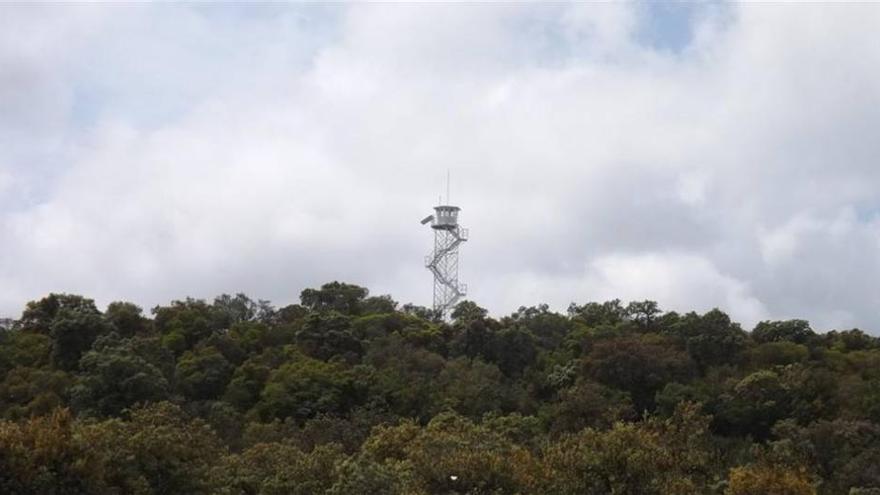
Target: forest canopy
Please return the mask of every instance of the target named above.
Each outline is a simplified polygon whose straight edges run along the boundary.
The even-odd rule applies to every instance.
[[[220,296],[211,301],[187,298],[145,311],[132,302],[113,302],[102,312],[91,298],[55,293],[27,304],[20,318],[0,329],[0,493],[31,494],[610,494],[880,494],[880,339],[856,329],[816,333],[805,320],[763,321],[748,332],[717,308],[702,314],[666,312],[653,301],[573,303],[564,314],[539,304],[496,319],[472,300],[459,303],[446,322],[428,308],[398,302],[356,285],[334,282],[302,291],[299,303],[280,307],[241,294]]]

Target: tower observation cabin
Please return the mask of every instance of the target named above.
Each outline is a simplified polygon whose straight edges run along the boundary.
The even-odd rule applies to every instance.
[[[439,205],[434,207],[435,213],[431,227],[434,229],[443,230],[454,230],[458,225],[458,215],[460,208],[456,206],[446,205]]]

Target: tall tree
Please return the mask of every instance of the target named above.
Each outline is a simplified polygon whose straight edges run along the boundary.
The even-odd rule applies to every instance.
[[[335,311],[348,315],[359,315],[362,311],[362,305],[369,293],[368,289],[355,285],[335,281],[323,285],[318,289],[309,288],[302,291],[300,297],[302,305],[314,311]]]

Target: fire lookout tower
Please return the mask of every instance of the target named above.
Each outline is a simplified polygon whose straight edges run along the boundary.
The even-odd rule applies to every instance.
[[[422,220],[422,225],[430,223],[434,233],[434,250],[430,255],[426,256],[425,265],[432,273],[434,278],[433,289],[433,308],[441,318],[445,318],[447,314],[467,293],[467,286],[458,281],[459,255],[458,249],[460,244],[468,240],[468,230],[459,226],[458,221],[459,207],[450,205],[439,205],[434,207],[435,213]]]

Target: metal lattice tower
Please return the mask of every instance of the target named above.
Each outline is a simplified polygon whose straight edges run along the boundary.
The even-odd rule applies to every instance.
[[[468,240],[468,230],[459,226],[457,220],[460,207],[448,205],[434,206],[435,214],[422,219],[422,225],[430,222],[435,235],[434,248],[433,252],[426,257],[425,264],[434,276],[433,293],[433,309],[441,318],[445,318],[449,310],[467,294],[467,286],[459,282],[458,277],[459,257],[458,248],[460,244]]]

